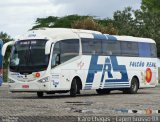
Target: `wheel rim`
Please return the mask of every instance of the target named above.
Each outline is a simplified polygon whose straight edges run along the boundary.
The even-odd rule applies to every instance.
[[[136,91],[137,89],[137,85],[135,81],[131,84],[133,85],[131,86],[133,91]]]

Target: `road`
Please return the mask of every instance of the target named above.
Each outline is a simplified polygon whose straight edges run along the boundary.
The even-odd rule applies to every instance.
[[[66,120],[68,116],[147,116],[145,115],[154,116],[160,116],[160,103],[160,87],[153,88],[149,89],[142,89],[138,91],[138,94],[132,94],[134,95],[127,94],[123,94],[123,93],[119,91],[114,91],[110,93],[112,94],[106,95],[97,95],[95,91],[92,90],[88,91],[82,91],[81,94],[74,98],[70,97],[68,93],[67,94],[63,94],[45,95],[44,98],[37,98],[36,93],[10,93],[8,89],[8,86],[4,85],[5,86],[0,87],[0,117],[18,116],[19,117],[37,117],[35,116],[42,117],[50,117],[55,116],[62,117],[66,117],[65,120]]]

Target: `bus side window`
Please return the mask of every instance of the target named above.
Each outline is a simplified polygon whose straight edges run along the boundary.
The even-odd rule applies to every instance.
[[[60,64],[60,42],[56,42],[58,43],[55,43],[53,50],[52,58],[51,62],[51,66],[52,68]]]
[[[156,44],[150,44],[151,56],[152,57],[157,57],[157,51]]]
[[[105,55],[121,55],[120,43],[118,41],[114,42],[116,41],[102,40],[102,54]]]
[[[99,55],[102,53],[102,41],[101,40],[97,40],[91,39],[83,38],[81,39],[82,41],[82,53],[85,55],[96,55],[94,54]]]
[[[77,39],[68,39],[66,40],[62,40],[61,43],[61,47],[60,45],[61,51],[60,50],[61,53],[60,55],[61,63],[63,63],[79,55],[79,40]]]
[[[137,42],[133,42],[121,41],[121,45],[122,55],[125,56],[132,56],[137,57],[139,55],[138,48],[138,43]]]
[[[150,44],[148,43],[141,42],[137,44],[139,44],[139,56],[142,57],[150,57],[151,55]]]

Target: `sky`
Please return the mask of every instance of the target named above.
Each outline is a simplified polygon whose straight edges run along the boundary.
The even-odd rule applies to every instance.
[[[34,24],[35,26],[35,22],[37,18],[42,18],[50,16],[58,16],[60,17],[73,14],[84,15],[89,15],[96,16],[100,18],[112,18],[114,12],[118,10],[122,10],[126,7],[130,6],[134,9],[140,9],[141,1],[142,0],[2,0],[4,1],[0,1],[0,9],[1,13],[0,18],[0,32],[2,31],[7,33],[8,34],[13,38],[26,32],[30,29],[31,29]]]

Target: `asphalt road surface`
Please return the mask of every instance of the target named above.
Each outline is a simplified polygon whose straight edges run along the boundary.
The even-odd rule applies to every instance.
[[[68,93],[64,94],[60,94],[46,95],[42,98],[37,98],[37,97],[36,93],[10,93],[8,89],[8,86],[4,85],[0,87],[0,116],[3,121],[7,121],[7,119],[12,119],[16,121],[20,118],[12,118],[15,117],[21,117],[22,121],[25,117],[28,118],[30,117],[31,120],[36,118],[37,121],[44,119],[47,120],[51,119],[48,117],[59,117],[54,119],[55,121],[59,121],[58,119],[64,120],[64,121],[69,119],[75,121],[72,117],[83,116],[139,116],[160,116],[160,87],[153,88],[147,89],[142,89],[138,91],[138,94],[132,94],[134,95],[126,94],[121,93],[123,92],[118,91],[114,91],[112,92],[108,95],[98,95],[94,90],[86,91],[81,91],[81,94],[74,98],[70,97]],[[83,121],[79,118],[78,122],[79,121]],[[11,118],[8,117],[13,117]],[[40,117],[45,117],[43,118]]]

